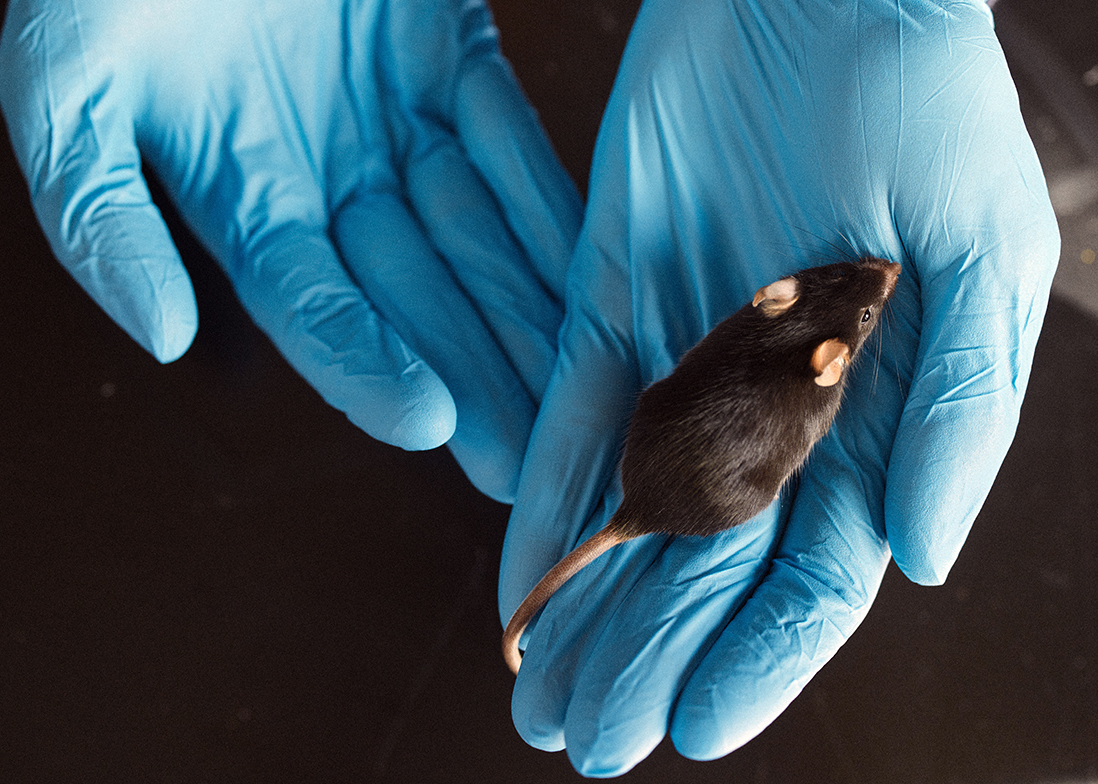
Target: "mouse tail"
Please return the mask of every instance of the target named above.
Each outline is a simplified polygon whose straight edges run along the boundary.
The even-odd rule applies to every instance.
[[[560,587],[584,567],[612,547],[631,538],[607,525],[573,550],[551,569],[546,574],[530,592],[516,610],[508,623],[503,635],[502,646],[504,658],[511,671],[517,675],[523,658],[518,647],[520,637],[531,620],[555,592]]]

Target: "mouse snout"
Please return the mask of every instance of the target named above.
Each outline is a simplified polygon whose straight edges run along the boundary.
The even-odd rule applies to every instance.
[[[882,297],[886,300],[892,296],[899,276],[902,270],[901,265],[897,262],[880,259],[872,259],[873,266],[883,273],[883,286]]]
[[[891,297],[894,291],[899,275],[901,274],[902,268],[900,264],[896,262],[888,262],[886,269],[886,297]]]

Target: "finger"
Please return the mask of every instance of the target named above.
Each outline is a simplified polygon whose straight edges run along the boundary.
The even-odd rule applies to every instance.
[[[501,563],[499,594],[501,618],[506,621],[539,578],[578,542],[583,532],[589,533],[604,524],[621,493],[612,492],[605,506],[599,507],[616,468],[625,424],[639,385],[635,364],[629,361],[619,333],[592,319],[577,305],[566,319],[559,359],[534,430],[520,480],[518,496],[508,526]],[[562,747],[565,712],[571,695],[571,677],[582,658],[584,625],[570,618],[559,619],[546,627],[538,620],[527,631],[527,655],[518,676],[512,702],[512,714],[519,733],[529,744],[546,749]],[[652,541],[622,544],[584,569],[586,579],[619,569],[623,553],[652,550]],[[580,644],[564,647],[564,658],[554,653],[550,662],[541,649],[560,633]],[[586,611],[613,604],[620,598],[613,592],[596,591]]]
[[[376,42],[376,47],[351,47],[346,67],[356,124],[364,148],[362,183],[336,214],[332,228],[353,277],[408,343],[441,375],[454,397],[460,415],[450,449],[476,486],[497,500],[513,502],[522,459],[534,420],[535,401],[552,367],[555,334],[560,322],[560,307],[532,277],[494,203],[438,118],[448,115],[448,90],[461,59],[455,48],[457,11],[447,4],[413,3],[376,7],[367,5],[354,9],[349,24],[353,36]],[[425,68],[424,52],[430,52],[430,68]],[[532,321],[520,315],[526,311],[536,315]]]
[[[498,49],[465,70],[458,85],[456,101],[456,131],[462,145],[492,191],[510,226],[543,285],[558,299],[563,298],[565,276],[582,220],[582,202],[573,182],[561,164],[533,109],[522,92],[510,67]]]
[[[565,273],[581,219],[582,206],[574,186],[557,159],[544,132],[499,49],[499,34],[484,0],[435,2],[412,0],[387,9],[383,21],[392,44],[383,62],[391,69],[402,111],[398,113],[414,125],[445,124],[496,198],[509,227],[523,247],[542,285],[559,300],[563,295]],[[414,146],[437,141],[416,127],[398,130],[407,137],[399,143]]]
[[[910,46],[905,64],[914,72],[951,73],[947,80],[910,80],[904,101],[926,109],[919,133],[904,134],[900,141],[901,165],[933,176],[908,177],[909,194],[895,206],[895,219],[917,268],[921,291],[921,346],[910,396],[896,438],[894,453],[901,458],[890,464],[886,514],[888,536],[897,564],[911,580],[930,585],[945,581],[1013,439],[1059,251],[1059,235],[1039,163],[1022,122],[1014,87],[990,25],[982,14],[974,14],[973,28],[949,59],[933,47]]]
[[[333,230],[346,263],[359,286],[412,349],[434,369],[448,388],[460,415],[449,447],[472,482],[485,493],[505,503],[512,500],[535,413],[533,400],[475,309],[420,229],[401,198],[394,193],[364,191],[342,207],[334,219]]]
[[[503,218],[494,199],[453,139],[439,132],[439,140],[425,156],[410,161],[405,175],[409,200],[430,241],[437,250],[491,332],[533,401],[541,400],[556,357],[556,338],[563,316],[562,303],[543,286]]]
[[[578,301],[565,319],[559,358],[531,438],[504,544],[499,593],[501,620],[506,621],[543,574],[574,546],[600,502],[615,471],[625,427],[639,389],[639,376],[619,330],[601,320],[605,314],[593,318],[584,303]]]
[[[367,300],[339,258],[330,239],[330,205],[341,203],[361,171],[347,162],[360,154],[341,81],[341,60],[336,46],[317,46],[317,41],[338,42],[338,16],[318,18],[312,29],[320,39],[303,28],[277,41],[265,35],[286,21],[271,17],[261,31],[249,29],[246,17],[229,13],[210,34],[215,38],[177,68],[172,53],[187,56],[190,40],[163,34],[147,54],[158,60],[156,87],[140,123],[139,144],[191,228],[221,264],[247,310],[291,364],[330,403],[373,437],[406,449],[428,449],[446,442],[454,432],[457,414],[452,396],[427,360],[410,348]],[[299,44],[311,57],[307,68],[286,70],[285,63]]]
[[[455,405],[446,387],[426,362],[412,351],[365,300],[360,289],[348,275],[327,238],[314,228],[287,226],[259,245],[234,282],[242,303],[296,370],[333,406],[346,413],[351,421],[377,439],[409,450],[430,449],[447,442],[454,430],[456,419]]]
[[[512,718],[519,735],[530,745],[546,751],[557,751],[567,747],[566,726],[570,704],[576,693],[575,684],[601,634],[598,624],[613,613],[636,581],[645,575],[648,565],[657,560],[667,538],[652,536],[622,543],[596,559],[560,588],[545,606],[536,622],[526,633],[526,648],[512,694]],[[594,518],[600,522],[589,527],[594,530],[601,526],[604,515],[601,508]]]
[[[393,42],[417,41],[418,46],[394,45],[380,50],[382,67],[394,89],[379,91],[396,164],[410,208],[427,235],[475,306],[535,401],[541,398],[555,359],[557,333],[561,323],[563,279],[578,229],[581,211],[575,188],[565,174],[499,52],[496,30],[486,6],[478,2],[437,6],[413,3],[394,8],[385,18],[386,29]],[[424,71],[421,51],[431,52],[444,61],[441,67]],[[367,83],[355,87],[360,96],[370,95],[375,75],[363,72]],[[366,126],[375,101],[359,99]]]
[[[667,734],[673,707],[696,664],[765,573],[784,518],[777,503],[753,521],[711,538],[682,537],[670,540],[651,562],[632,558],[613,578],[614,592],[623,594],[617,606],[597,607],[581,625],[596,643],[584,646],[568,706],[564,734],[569,757],[578,771],[589,776],[620,776],[646,757]],[[547,611],[542,622],[554,626],[555,616],[582,616],[591,600],[582,594],[582,584]],[[557,666],[557,659],[567,660],[570,650],[561,647],[555,634],[551,643],[537,654]],[[605,585],[606,575],[599,575],[600,585]]]
[[[16,157],[27,179],[36,215],[55,255],[78,282],[119,326],[162,363],[177,359],[190,345],[197,330],[197,309],[191,283],[143,179],[130,114],[124,103],[129,94],[126,85],[93,68],[86,68],[79,41],[41,29],[49,22],[45,15],[30,18],[27,3],[11,5],[0,43],[0,71],[8,74],[23,73],[25,78],[0,80],[0,97]]]
[[[744,745],[770,724],[784,710],[862,622],[878,588],[888,561],[888,547],[878,542],[876,564],[867,563],[859,575],[861,592],[833,591],[833,584],[800,564],[818,558],[826,562],[833,558],[819,546],[795,559],[778,559],[769,576],[709,651],[688,682],[675,707],[670,734],[677,750],[687,758],[703,760],[719,758]]]
[[[839,438],[834,432],[819,444],[798,487],[788,523],[767,576],[722,631],[689,678],[675,706],[670,728],[671,738],[681,754],[694,759],[712,759],[728,753],[747,742],[773,721],[827,662],[863,620],[877,592],[890,556],[879,522],[883,517],[882,503],[885,451],[866,450],[879,458],[862,460],[858,442],[873,435],[868,429],[855,438]]]
[[[890,554],[884,531],[885,476],[896,455],[891,444],[905,401],[918,340],[917,287],[910,277],[899,281],[880,335],[879,361],[856,363],[849,376],[843,405],[830,432],[815,447],[798,481],[786,524],[764,580],[725,625],[688,680],[676,703],[670,726],[672,740],[683,755],[697,759],[711,759],[728,753],[754,737],[780,714],[864,619],[880,585]],[[862,350],[871,355],[873,345]]]
[[[1038,334],[1044,315],[1053,266],[1049,263],[1045,273],[1034,269],[1032,289],[1006,291],[999,281],[1010,274],[987,258],[980,264],[986,271],[957,269],[953,275],[954,285],[926,292],[924,341],[927,347],[895,443],[896,454],[905,457],[891,468],[887,507],[888,532],[897,564],[911,580],[924,584],[942,584],[956,559],[1014,437]],[[1046,260],[1059,254],[1049,251]],[[949,510],[934,515],[933,509]],[[980,292],[966,293],[971,286]]]

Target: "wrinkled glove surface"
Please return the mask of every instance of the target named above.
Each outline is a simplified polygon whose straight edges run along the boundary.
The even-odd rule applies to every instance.
[[[976,0],[863,0],[841,3],[776,0],[646,0],[636,21],[598,138],[586,218],[568,278],[560,354],[531,442],[506,540],[500,587],[500,615],[505,621],[544,572],[582,539],[602,526],[621,499],[616,467],[626,421],[639,390],[669,373],[684,352],[764,285],[801,267],[868,253],[902,262],[905,270],[884,321],[854,369],[838,421],[776,504],[753,521],[710,539],[647,537],[620,546],[586,568],[552,599],[526,637],[526,652],[513,695],[513,718],[522,737],[537,748],[566,750],[579,772],[597,777],[621,774],[646,756],[668,732],[681,754],[702,760],[727,754],[760,732],[787,706],[865,618],[891,556],[910,579],[931,585],[946,579],[1013,437],[1060,246],[1055,220],[988,9]]]
[[[192,286],[142,177],[142,163],[152,168],[192,229],[223,267],[247,310],[296,369],[333,405],[377,439],[415,450],[447,442],[475,485],[500,500],[512,500],[534,413],[552,368],[562,312],[564,276],[580,221],[580,201],[499,51],[497,33],[484,2],[408,0],[321,0],[306,7],[287,0],[187,0],[11,0],[0,41],[0,99],[18,161],[27,178],[36,214],[57,257],[112,318],[161,362],[176,359],[190,345],[198,324]]]

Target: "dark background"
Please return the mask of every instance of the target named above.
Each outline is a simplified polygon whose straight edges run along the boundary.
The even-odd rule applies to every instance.
[[[194,281],[201,315],[197,340],[182,360],[161,367],[100,312],[54,260],[38,228],[5,135],[0,142],[0,639],[0,782],[565,782],[578,780],[565,756],[528,749],[513,730],[509,712],[511,677],[499,656],[495,586],[507,509],[473,492],[445,450],[412,454],[376,443],[356,429],[294,374],[245,316],[220,271],[173,218],[172,229]],[[666,743],[625,778],[631,782],[880,782],[917,784],[1098,781],[1098,533],[1094,483],[1098,453],[1098,323],[1073,285],[1052,300],[1017,438],[964,551],[944,588],[917,588],[892,568],[865,624],[788,710],[756,740],[719,762],[690,763]],[[596,128],[637,3],[611,0],[495,0],[504,47],[570,170],[584,184]],[[1019,81],[1025,112],[1052,180],[1098,166],[1072,113],[1098,106],[1098,90],[1082,75],[1098,63],[1098,14],[1091,0],[1001,0],[999,28]],[[1079,252],[1098,247],[1094,204],[1063,217],[1065,272],[1098,275]]]

